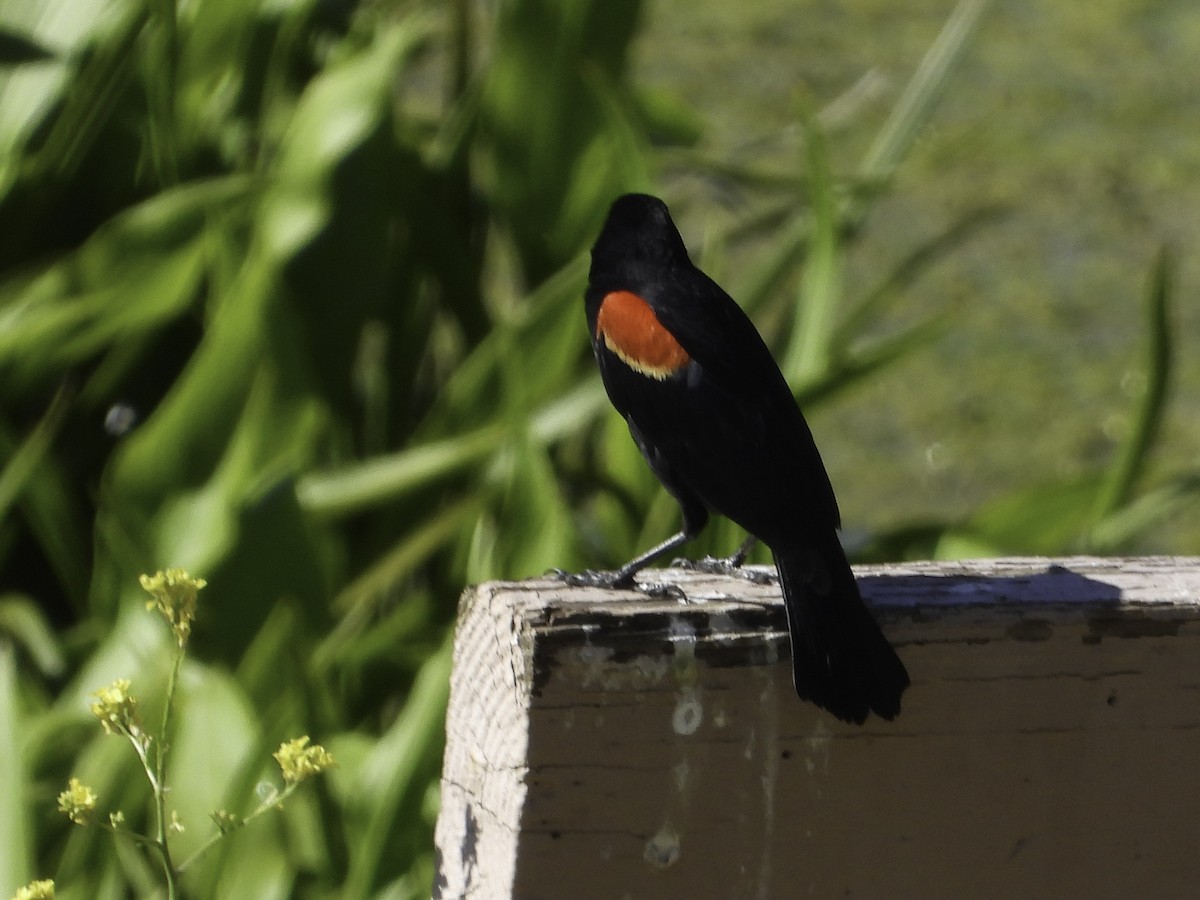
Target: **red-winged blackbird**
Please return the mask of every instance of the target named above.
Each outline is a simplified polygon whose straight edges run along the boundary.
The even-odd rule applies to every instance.
[[[585,303],[592,344],[607,393],[656,476],[682,506],[683,530],[600,582],[612,585],[630,584],[634,573],[698,535],[713,511],[731,519],[771,548],[780,577],[792,646],[794,684],[798,695],[846,721],[862,723],[871,711],[889,720],[899,714],[901,694],[909,684],[908,674],[864,604],[836,532],[841,523],[834,493],[812,436],[789,387],[752,322],[732,298],[693,264],[663,201],[647,195],[630,194],[616,199],[594,246]]]

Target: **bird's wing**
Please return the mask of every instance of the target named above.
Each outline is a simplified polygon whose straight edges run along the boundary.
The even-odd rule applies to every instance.
[[[810,431],[784,379],[755,327],[736,303],[702,274],[684,287],[676,282],[671,303],[647,291],[659,320],[688,352],[690,364],[669,378],[658,380],[633,371],[613,354],[598,346],[597,355],[612,402],[635,426],[657,454],[668,463],[676,483],[702,498],[706,505],[742,525],[770,544],[774,534],[786,541],[804,524],[825,528],[838,526],[838,511],[833,491]]]

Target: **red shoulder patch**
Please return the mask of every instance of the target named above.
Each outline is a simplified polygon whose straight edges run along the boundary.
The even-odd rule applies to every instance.
[[[648,303],[636,294],[626,291],[614,291],[603,297],[597,316],[596,338],[602,340],[607,348],[637,372],[657,380],[663,380],[687,366],[691,357],[669,331],[661,323]]]

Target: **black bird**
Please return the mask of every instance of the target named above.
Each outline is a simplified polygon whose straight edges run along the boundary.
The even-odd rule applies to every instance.
[[[871,711],[888,720],[897,716],[909,675],[864,604],[837,534],[841,521],[834,493],[812,436],[791,391],[756,328],[735,301],[692,263],[664,202],[652,196],[631,193],[615,200],[594,246],[585,303],[590,336],[605,388],[655,475],[681,505],[682,531],[598,582],[616,587],[630,584],[636,572],[697,536],[714,512],[728,517],[771,548],[780,577],[791,640],[794,684],[797,694],[849,722],[862,723]]]

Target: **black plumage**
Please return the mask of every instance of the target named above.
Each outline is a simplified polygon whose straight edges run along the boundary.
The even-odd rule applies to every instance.
[[[663,202],[649,195],[629,194],[616,200],[594,246],[585,302],[589,331],[606,391],[655,474],[680,504],[684,521],[682,532],[621,569],[615,580],[627,583],[636,570],[696,536],[714,511],[733,520],[771,548],[780,575],[792,644],[794,682],[798,694],[847,721],[862,722],[871,711],[889,720],[899,713],[901,695],[910,682],[906,671],[863,603],[836,533],[840,523],[835,495],[811,433],[788,386],[756,328],[734,300],[693,264]]]

